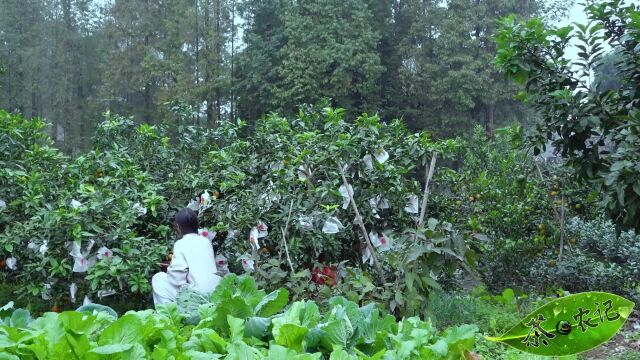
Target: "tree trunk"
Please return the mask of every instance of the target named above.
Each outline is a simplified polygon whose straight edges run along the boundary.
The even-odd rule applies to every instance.
[[[235,46],[235,0],[232,0],[231,17],[231,56],[230,60],[231,70],[230,80],[231,86],[234,82],[234,68]],[[230,118],[229,116],[230,121],[235,122],[235,108],[234,110],[235,102],[235,93],[234,86],[229,87],[231,88],[230,95]]]
[[[216,31],[215,33],[216,49],[216,80],[221,77],[222,47],[222,38],[220,33],[221,21],[221,0],[216,0],[216,23],[215,27]],[[216,112],[216,118],[214,124],[216,126],[221,116],[221,95],[219,83],[217,83],[216,86],[215,96]]]

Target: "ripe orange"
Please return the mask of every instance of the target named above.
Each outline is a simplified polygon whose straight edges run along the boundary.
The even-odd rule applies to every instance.
[[[51,310],[53,312],[59,313],[61,312],[61,308],[57,305],[54,305]]]

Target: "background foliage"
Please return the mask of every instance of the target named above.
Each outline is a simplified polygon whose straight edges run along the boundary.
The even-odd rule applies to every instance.
[[[501,124],[530,117],[511,97],[513,87],[503,80],[491,63],[496,48],[491,40],[499,18],[513,12],[527,19],[534,15],[554,17],[570,8],[571,2],[563,1],[466,0],[447,1],[385,0],[316,1],[312,3],[280,0],[204,0],[151,2],[144,0],[96,0],[31,1],[1,0],[0,6],[0,70],[1,108],[21,113],[29,118],[39,116],[53,125],[47,130],[66,155],[90,149],[94,133],[104,111],[132,117],[138,121],[157,125],[170,116],[165,103],[176,101],[194,106],[191,123],[214,128],[222,119],[234,122],[238,118],[253,121],[273,111],[285,116],[295,115],[298,106],[304,103],[315,103],[324,97],[333,99],[333,106],[346,108],[353,114],[378,113],[384,121],[404,117],[412,129],[429,128],[434,134],[457,135],[479,123],[491,130]]]

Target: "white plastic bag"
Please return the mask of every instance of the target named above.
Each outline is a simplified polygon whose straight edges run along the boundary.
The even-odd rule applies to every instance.
[[[209,205],[211,197],[208,191],[206,190],[201,194],[200,199],[200,203],[201,207],[205,207]]]
[[[43,287],[43,290],[41,294],[41,298],[44,300],[50,300],[51,298],[51,284],[49,283],[45,283]]]
[[[87,257],[92,248],[94,244],[94,240],[90,240],[87,248],[86,252],[83,253],[79,244],[75,241],[71,243],[71,250],[70,254],[74,259],[73,272],[86,272],[95,262],[95,256],[87,260]]]
[[[389,154],[381,147],[374,152],[374,156],[379,163],[382,164],[386,162],[389,158]]]
[[[363,161],[365,164],[368,170],[373,170],[374,166],[373,168],[372,156],[369,154],[368,154],[363,157]]]
[[[5,201],[6,200],[0,199],[0,209],[3,209],[7,207],[7,205]]]
[[[343,209],[347,209],[350,203],[350,195],[353,196],[353,188],[349,183],[346,187],[344,184],[340,186],[339,191],[343,199],[343,203],[342,207]]]
[[[254,269],[255,261],[247,256],[245,256],[240,259],[241,261],[242,266],[245,272],[250,272],[254,271]]]
[[[103,246],[97,250],[97,258],[100,260],[106,258],[110,258],[113,256],[113,252],[111,250],[104,246]]]
[[[211,196],[207,190],[205,190],[201,195],[199,199],[200,199],[198,213],[200,214],[211,207],[213,205],[211,200]]]
[[[136,202],[132,207],[136,212],[139,217],[142,216],[146,215],[147,212],[147,208],[143,206],[138,202]]]
[[[263,193],[259,196],[259,200],[261,201],[262,206],[268,208],[275,202],[279,202],[281,198],[279,193],[275,192],[276,188],[275,184],[271,181],[269,181],[269,184],[266,189],[264,193]]]
[[[368,247],[365,247],[362,257],[363,264],[366,264],[368,261],[370,266],[372,266],[374,263],[373,257]]]
[[[298,220],[300,229],[301,231],[305,232],[313,230],[313,222],[311,217],[306,215],[301,215]]]
[[[200,208],[200,203],[199,198],[195,198],[191,200],[187,206],[187,208],[188,208],[195,212],[198,212]]]
[[[207,229],[208,228],[204,228],[198,230],[199,235],[206,238],[211,241],[213,241],[217,234],[217,232],[212,232]]]
[[[340,231],[343,227],[342,223],[335,217],[330,217],[326,219],[322,229],[323,233],[330,234],[334,234],[340,232]]]
[[[86,295],[84,298],[82,306],[88,305],[93,303],[91,299]]]
[[[404,210],[409,213],[416,214],[419,212],[419,200],[417,195],[411,195],[408,200],[408,202]]]
[[[116,293],[116,291],[112,289],[108,289],[110,290],[98,290],[97,292],[97,296],[101,299],[108,296],[115,295]]]
[[[11,270],[14,271],[17,269],[17,261],[15,257],[10,257],[6,259],[6,267]]]
[[[72,303],[75,303],[76,301],[76,294],[78,289],[76,284],[75,283],[71,283],[69,287],[70,295],[70,299]]]
[[[263,221],[259,221],[257,225],[258,233],[258,238],[262,238],[268,236],[268,227]]]
[[[41,255],[45,255],[48,250],[48,241],[46,240],[44,240],[42,245],[39,247],[39,251]]]
[[[259,236],[259,232],[257,227],[253,227],[250,232],[249,239],[250,242],[252,246],[255,250],[259,250],[260,247],[258,241]]]
[[[74,199],[72,199],[70,203],[70,205],[73,209],[77,209],[81,207],[82,207],[82,203]]]
[[[225,241],[231,241],[235,240],[238,236],[240,232],[237,230],[229,230],[226,237]]]
[[[370,232],[369,234],[370,240],[373,246],[380,251],[386,251],[390,249],[391,247],[391,242],[389,238],[383,233],[378,233]]]
[[[302,181],[307,180],[310,175],[311,177],[311,170],[307,166],[307,165],[302,164],[304,165],[300,165],[297,170],[298,178],[298,179]]]
[[[219,274],[223,276],[229,273],[228,265],[228,261],[226,257],[224,255],[218,254],[215,258],[217,271]]]

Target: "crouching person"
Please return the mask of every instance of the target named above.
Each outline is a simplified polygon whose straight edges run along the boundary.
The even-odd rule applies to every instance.
[[[211,242],[198,234],[198,221],[196,213],[187,207],[178,212],[175,218],[175,223],[182,238],[175,243],[173,251],[173,256],[166,272],[159,272],[152,277],[153,299],[155,305],[175,302],[179,291],[182,286],[188,284],[201,293],[210,294],[219,283],[220,278],[217,274],[214,251]]]

